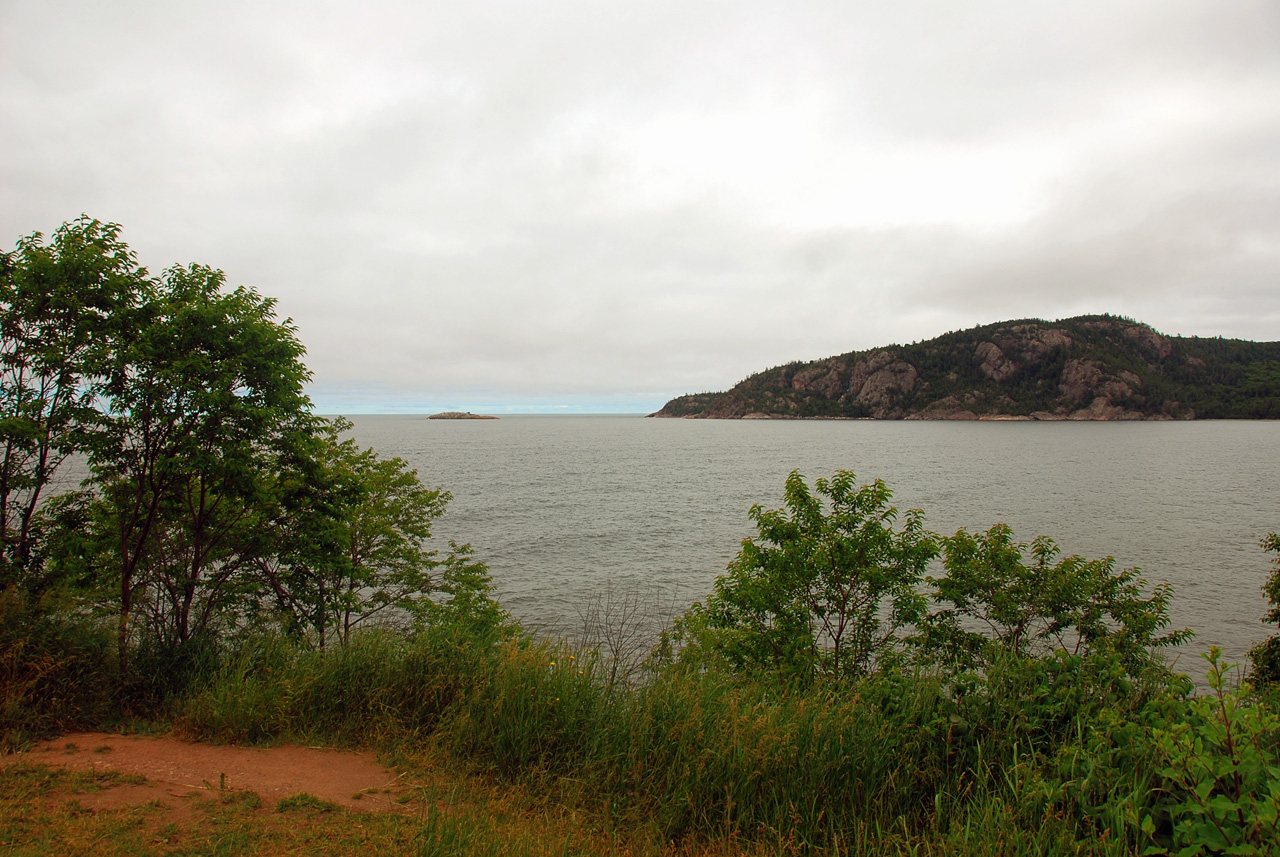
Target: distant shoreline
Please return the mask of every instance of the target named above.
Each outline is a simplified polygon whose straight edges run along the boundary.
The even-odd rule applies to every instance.
[[[1039,413],[1028,415],[989,414],[977,415],[968,412],[945,415],[914,414],[898,417],[880,417],[824,415],[802,416],[753,412],[737,416],[710,415],[701,413],[679,415],[660,412],[647,414],[647,418],[672,419],[807,421],[865,421],[888,422],[917,421],[942,422],[1130,422],[1156,421],[1160,422],[1177,421],[1190,422],[1189,418],[1176,419],[1165,415],[1149,416],[1137,416],[1125,414],[1118,417],[1063,415],[1051,413]]]
[[[479,415],[468,412],[449,411],[430,415],[426,418],[433,420],[495,420],[499,418],[491,415]]]

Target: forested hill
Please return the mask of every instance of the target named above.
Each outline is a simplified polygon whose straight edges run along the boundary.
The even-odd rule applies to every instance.
[[[1256,342],[1232,339],[1166,336],[1146,325],[1122,317],[1103,315],[1048,321],[1033,319],[1009,321],[948,333],[928,341],[869,349],[806,363],[797,362],[756,373],[726,392],[685,395],[672,400],[653,416],[713,418],[800,418],[1112,420],[1157,419],[1280,418],[1280,342]]]

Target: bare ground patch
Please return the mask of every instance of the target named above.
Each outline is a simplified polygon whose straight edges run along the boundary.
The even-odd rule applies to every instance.
[[[264,808],[272,808],[282,799],[302,794],[355,811],[402,814],[410,811],[403,799],[409,789],[396,772],[378,763],[374,753],[293,746],[244,747],[195,743],[168,736],[156,737],[102,733],[75,733],[38,744],[28,751],[0,759],[0,766],[24,763],[88,772],[112,771],[131,776],[132,782],[109,785],[96,792],[76,794],[74,799],[87,810],[114,809],[142,805],[155,805],[165,822],[189,823],[197,805],[208,799],[223,799],[235,793],[256,793]]]

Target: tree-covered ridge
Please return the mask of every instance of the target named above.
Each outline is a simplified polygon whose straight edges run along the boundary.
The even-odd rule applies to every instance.
[[[722,418],[1033,419],[1060,420],[1280,418],[1280,342],[1256,342],[1234,339],[1168,336],[1134,320],[1110,315],[1093,315],[1052,321],[1029,319],[1001,322],[946,334],[927,341],[857,351],[816,361],[791,363],[754,374],[726,392],[688,395],[671,400],[654,416]]]

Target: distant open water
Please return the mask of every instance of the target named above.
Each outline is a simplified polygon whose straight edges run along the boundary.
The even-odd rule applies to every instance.
[[[431,540],[443,551],[449,538],[470,543],[491,570],[502,604],[526,625],[572,629],[587,600],[611,587],[683,606],[702,598],[754,528],[746,514],[753,503],[780,508],[784,479],[796,468],[812,482],[839,469],[853,470],[861,483],[881,478],[891,487],[898,509],[922,508],[927,528],[946,534],[1007,523],[1021,542],[1046,533],[1068,554],[1115,558],[1118,567],[1138,566],[1149,583],[1173,583],[1172,627],[1192,627],[1198,636],[1180,657],[1178,668],[1200,679],[1204,669],[1194,654],[1219,644],[1231,660],[1240,661],[1251,645],[1275,631],[1259,621],[1266,607],[1260,588],[1270,567],[1257,542],[1268,532],[1280,530],[1280,422],[1213,421],[1164,423],[776,421],[674,420],[619,416],[518,416],[492,420],[429,420],[422,416],[352,416],[358,442],[410,462],[427,485],[448,488],[454,498]]]

